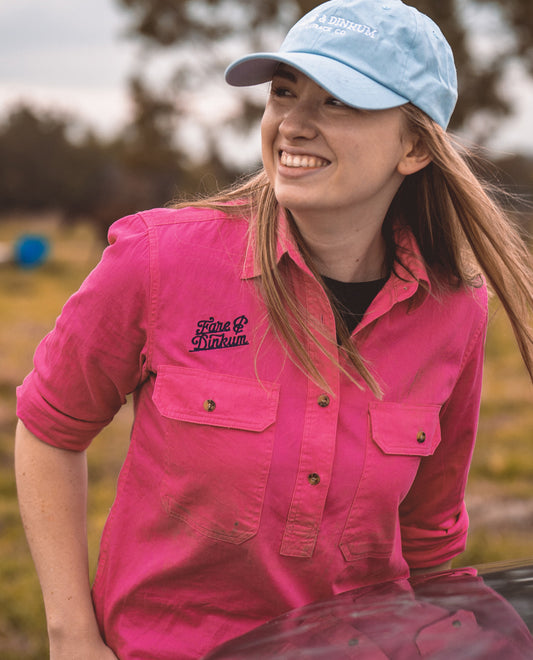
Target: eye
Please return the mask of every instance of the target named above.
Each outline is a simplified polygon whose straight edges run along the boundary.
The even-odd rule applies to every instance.
[[[286,87],[279,85],[272,84],[271,89],[271,95],[280,98],[288,97],[292,95],[291,91]]]
[[[348,106],[344,103],[338,99],[334,97],[329,97],[325,100],[327,105],[331,105],[335,107],[347,108]]]

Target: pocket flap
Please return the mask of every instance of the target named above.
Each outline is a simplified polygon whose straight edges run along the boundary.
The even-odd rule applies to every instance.
[[[154,393],[154,401],[159,411],[163,416],[182,421],[221,427],[240,429],[259,432],[265,429],[275,421],[279,395],[279,384],[196,369],[168,365],[164,365],[158,369]]]
[[[389,402],[371,402],[369,408],[372,438],[385,454],[427,456],[433,454],[441,439],[439,414],[441,406],[435,405],[407,405]]]

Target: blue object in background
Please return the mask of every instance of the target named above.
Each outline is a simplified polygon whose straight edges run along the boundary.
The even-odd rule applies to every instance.
[[[49,252],[49,244],[47,238],[37,235],[23,235],[16,240],[14,247],[14,261],[23,268],[31,269],[42,265],[45,261]]]

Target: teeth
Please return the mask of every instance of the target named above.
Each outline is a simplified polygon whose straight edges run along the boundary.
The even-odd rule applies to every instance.
[[[280,159],[282,165],[295,168],[314,168],[325,167],[329,163],[324,159],[308,155],[302,156],[289,154],[282,150]]]

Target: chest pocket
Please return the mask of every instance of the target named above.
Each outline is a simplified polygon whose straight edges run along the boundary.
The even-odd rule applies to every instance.
[[[392,402],[372,402],[369,407],[369,435],[367,439],[365,462],[362,475],[341,541],[341,549],[348,562],[363,556],[389,558],[393,552],[401,555],[401,543],[399,517],[399,507],[412,485],[422,458],[432,455],[440,443],[441,433],[439,416],[440,405],[408,405]]]
[[[433,454],[441,439],[440,432],[439,417],[440,407],[428,405],[424,406],[410,406],[396,403],[372,402],[369,409],[372,439],[385,454],[390,455],[416,456],[421,457]]]
[[[165,419],[166,446],[165,473],[160,492],[163,505],[169,515],[183,521],[198,532],[215,539],[239,544],[252,537],[258,529],[273,449],[274,427],[278,406],[279,384],[206,371],[174,366],[163,366],[158,371],[154,393],[154,402],[159,412]]]

